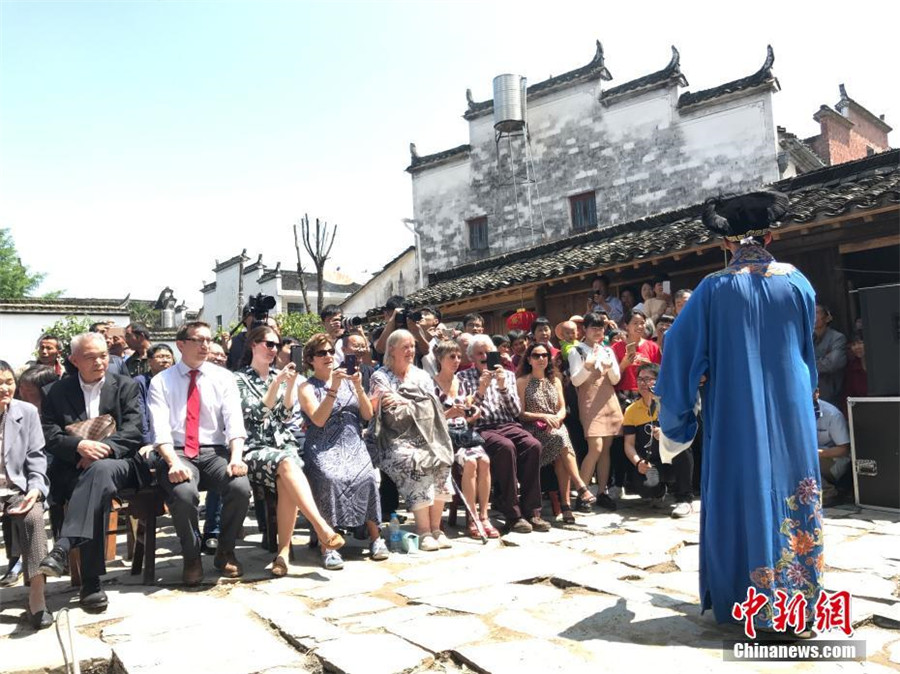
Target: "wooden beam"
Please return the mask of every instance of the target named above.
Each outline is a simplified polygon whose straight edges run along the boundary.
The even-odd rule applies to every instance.
[[[839,253],[844,254],[863,251],[895,245],[900,245],[900,234],[896,234],[873,239],[846,243],[839,246]]]

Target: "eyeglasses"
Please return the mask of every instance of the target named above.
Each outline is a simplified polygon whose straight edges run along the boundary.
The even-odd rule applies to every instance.
[[[656,377],[640,377],[640,376],[636,378],[638,382],[646,383],[650,383],[656,381]]]
[[[279,348],[279,343],[274,341],[266,340],[261,340],[256,342],[256,344],[265,344],[267,348],[274,349]]]
[[[532,353],[530,357],[533,359],[544,359],[549,357],[549,353]]]
[[[314,354],[315,357],[321,357],[332,356],[335,354],[335,350],[332,348],[330,349],[324,349],[315,351]]]
[[[214,340],[210,338],[202,337],[189,337],[184,341],[190,341],[200,346],[205,345],[211,344]]]

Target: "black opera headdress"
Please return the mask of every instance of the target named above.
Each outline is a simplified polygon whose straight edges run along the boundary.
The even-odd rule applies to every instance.
[[[731,241],[739,242],[750,237],[760,237],[768,233],[770,226],[785,215],[789,206],[788,196],[783,193],[770,190],[764,190],[736,196],[711,198],[705,202],[702,217],[703,224],[710,230]]]

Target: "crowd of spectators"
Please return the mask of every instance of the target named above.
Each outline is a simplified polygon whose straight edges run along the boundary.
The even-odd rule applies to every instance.
[[[369,558],[378,561],[390,557],[382,526],[403,504],[413,520],[420,550],[431,552],[452,546],[441,519],[445,504],[458,494],[467,507],[465,534],[474,538],[547,531],[552,527],[542,516],[542,493],[557,492],[562,522],[573,523],[576,511],[615,510],[622,494],[636,495],[675,518],[691,515],[699,484],[703,434],[671,464],[661,463],[655,384],[665,353],[665,335],[691,296],[689,288],[670,293],[668,278],[660,277],[613,295],[605,275],[593,280],[584,314],[556,324],[538,316],[528,328],[485,335],[486,320],[473,312],[452,325],[432,306],[412,310],[401,297],[390,298],[383,310],[382,325],[369,333],[332,304],[320,310],[323,331],[302,342],[246,310],[238,334],[214,339],[208,324],[197,321],[180,326],[174,344],[153,344],[148,326],[135,322],[123,329],[101,322],[73,338],[67,354],[57,335],[41,334],[32,360],[19,372],[0,360],[0,500],[10,564],[0,586],[29,581],[28,616],[35,629],[52,623],[43,598],[45,577],[65,574],[71,549],[81,552],[81,606],[102,611],[109,602],[100,582],[106,571],[103,546],[112,498],[123,489],[162,489],[181,545],[184,584],[195,585],[204,579],[202,553],[213,555],[213,566],[227,578],[244,574],[235,549],[253,494],[277,494],[276,531],[268,531],[257,502],[257,520],[267,540],[276,542],[271,574],[285,576],[298,510],[305,516],[326,569],[341,569],[345,534],[368,540]],[[833,328],[829,307],[817,304],[813,339],[820,382],[815,401],[826,506],[851,497],[846,398],[867,393],[863,335],[845,336]],[[50,508],[53,546],[48,553],[43,523],[44,503]]]

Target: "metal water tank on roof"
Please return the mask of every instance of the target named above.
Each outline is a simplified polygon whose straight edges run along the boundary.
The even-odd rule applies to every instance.
[[[502,74],[493,79],[493,108],[494,128],[501,132],[511,132],[520,130],[525,126],[526,114],[526,78],[512,74]]]

